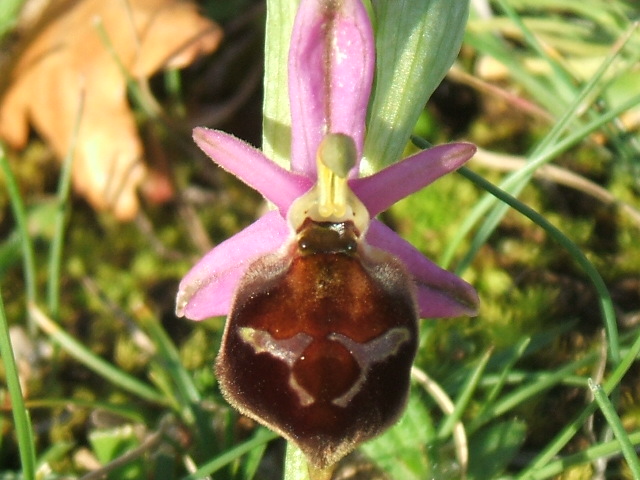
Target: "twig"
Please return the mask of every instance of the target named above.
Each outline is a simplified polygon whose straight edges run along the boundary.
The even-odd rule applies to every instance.
[[[444,413],[450,415],[455,409],[453,402],[443,389],[435,382],[422,370],[414,366],[411,368],[411,376],[417,382],[429,393]],[[461,478],[465,478],[469,460],[468,445],[467,437],[462,422],[457,421],[453,429],[453,437],[455,445],[456,456],[460,465],[461,471]]]
[[[213,248],[213,243],[191,203],[184,201],[179,195],[178,202],[178,209],[179,215],[183,223],[185,224],[190,235],[190,239],[194,246],[201,252],[206,252]]]
[[[519,110],[525,112],[534,117],[542,119],[551,123],[554,119],[551,113],[533,102],[528,100],[505,89],[466,72],[458,65],[454,64],[447,76],[456,82],[463,84],[475,89],[480,92],[502,99],[510,105],[514,105]]]
[[[103,478],[110,473],[119,468],[135,460],[162,443],[168,423],[169,422],[163,421],[157,431],[147,437],[140,446],[137,447],[108,463],[101,468],[93,471],[79,478],[79,480],[98,480]]]

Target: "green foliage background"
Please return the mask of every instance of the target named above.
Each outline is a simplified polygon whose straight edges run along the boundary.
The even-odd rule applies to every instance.
[[[427,479],[475,479],[512,478],[525,479],[640,478],[634,449],[640,442],[640,393],[636,360],[640,347],[640,223],[622,207],[640,210],[639,74],[640,37],[633,23],[640,15],[635,2],[596,0],[592,1],[500,0],[489,3],[492,15],[482,15],[482,1],[473,6],[463,48],[452,73],[426,107],[415,131],[434,144],[463,138],[520,163],[518,169],[484,161],[482,151],[468,168],[519,199],[519,210],[539,212],[533,221],[514,209],[504,210],[471,174],[452,174],[393,207],[382,219],[438,263],[458,272],[478,289],[483,304],[478,318],[423,321],[414,384],[406,414],[396,426],[346,459],[341,471],[357,471],[360,478]],[[35,136],[24,152],[0,151],[3,170],[0,200],[0,284],[3,303],[3,334],[0,394],[0,478],[94,478],[103,473],[110,479],[282,478],[284,446],[275,436],[241,417],[222,400],[212,371],[224,318],[192,323],[174,317],[174,298],[179,279],[206,250],[249,224],[264,208],[258,196],[211,164],[189,144],[189,105],[210,102],[212,109],[234,95],[242,71],[263,61],[254,46],[261,41],[265,13],[249,1],[210,2],[204,2],[207,13],[228,27],[227,43],[206,64],[153,83],[158,100],[170,116],[184,119],[185,131],[172,130],[139,109],[140,126],[157,130],[158,143],[171,154],[177,197],[165,205],[146,204],[137,221],[125,225],[92,210],[68,190],[68,162],[58,171],[45,145]],[[237,111],[214,126],[259,142],[261,92],[256,91]],[[614,203],[594,197],[592,189],[563,184],[540,167],[551,163],[609,192]],[[206,68],[224,71],[219,93],[203,95]],[[10,369],[9,346],[13,349],[26,411],[16,401],[17,379]],[[584,267],[586,260],[603,280],[604,291]],[[569,243],[560,243],[546,222],[560,230]]]

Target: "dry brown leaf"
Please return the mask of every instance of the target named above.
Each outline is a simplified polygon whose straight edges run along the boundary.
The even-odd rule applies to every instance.
[[[150,174],[143,160],[143,149],[127,99],[125,68],[133,78],[147,78],[160,69],[184,67],[200,56],[216,49],[223,34],[217,25],[199,14],[195,3],[179,0],[56,0],[45,14],[46,23],[35,33],[11,71],[11,79],[0,104],[0,136],[15,148],[23,148],[27,142],[30,124],[49,143],[59,159],[69,153],[75,126],[79,125],[73,167],[73,183],[76,191],[85,196],[95,208],[111,210],[119,219],[126,220],[134,217],[139,207],[136,190]],[[79,105],[84,96],[81,119],[78,125]]]

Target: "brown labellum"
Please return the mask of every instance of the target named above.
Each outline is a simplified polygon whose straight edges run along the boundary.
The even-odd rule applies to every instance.
[[[402,412],[407,398],[411,365],[417,349],[417,313],[412,282],[403,265],[391,255],[364,244],[352,223],[319,223],[306,219],[289,251],[264,257],[253,264],[240,283],[226,327],[216,367],[221,389],[228,401],[244,414],[268,426],[296,444],[316,467],[325,467],[336,462],[362,442],[377,435],[394,423]]]

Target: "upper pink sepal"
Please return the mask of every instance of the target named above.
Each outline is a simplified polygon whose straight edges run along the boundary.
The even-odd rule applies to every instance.
[[[360,158],[362,153],[366,113],[373,79],[375,50],[373,33],[366,9],[359,0],[310,0],[301,2],[293,28],[289,60],[289,88],[292,130],[291,162],[293,171],[301,173],[311,178],[316,179],[315,155],[321,140],[326,133],[343,133],[353,138]],[[357,164],[351,174],[357,174]]]

